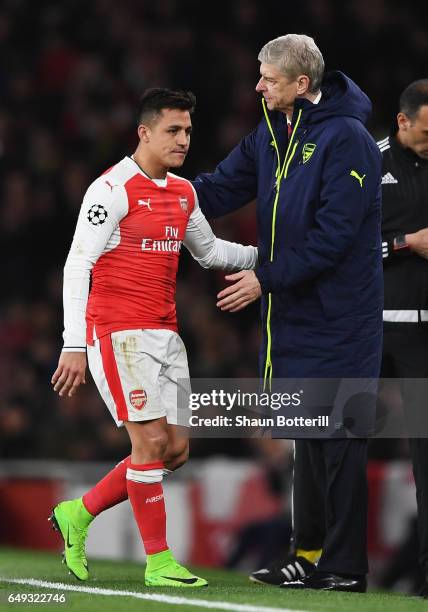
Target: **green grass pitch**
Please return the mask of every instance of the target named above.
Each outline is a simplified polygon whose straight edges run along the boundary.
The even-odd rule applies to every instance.
[[[61,564],[59,555],[24,550],[0,549],[0,610],[23,609],[55,609],[97,612],[196,612],[202,610],[225,610],[240,612],[270,612],[274,609],[313,612],[407,612],[428,610],[428,602],[418,598],[394,594],[374,593],[362,594],[307,592],[296,591],[290,592],[251,583],[245,575],[228,571],[200,569],[199,573],[210,581],[209,587],[197,589],[147,589],[143,582],[143,567],[136,563],[94,560],[90,562],[91,578],[83,584],[68,574],[65,566]],[[17,594],[65,593],[66,602],[62,604],[8,603],[10,593]],[[56,586],[44,586],[13,583],[7,580],[30,579],[52,583]],[[89,589],[90,593],[61,590],[59,583],[78,589]],[[150,595],[156,600],[138,599],[134,594]],[[130,595],[116,595],[114,592],[130,592]],[[103,594],[97,593],[96,589],[106,590]]]

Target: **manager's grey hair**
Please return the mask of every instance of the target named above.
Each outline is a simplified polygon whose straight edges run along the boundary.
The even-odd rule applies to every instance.
[[[303,34],[288,34],[274,39],[265,44],[258,55],[258,60],[261,62],[274,65],[286,76],[294,78],[300,75],[306,75],[310,78],[309,89],[309,93],[316,93],[319,91],[324,72],[324,62],[323,57],[313,38]]]

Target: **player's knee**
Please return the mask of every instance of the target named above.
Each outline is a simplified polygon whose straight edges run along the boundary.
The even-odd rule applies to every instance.
[[[149,438],[148,444],[151,449],[153,454],[160,458],[163,458],[167,449],[168,439],[168,435],[160,433]]]
[[[157,459],[162,460],[164,457],[167,449],[168,441],[168,435],[164,432],[160,431],[158,432],[154,432],[149,435],[146,435],[136,440],[134,438],[132,445],[133,454],[142,455],[151,459]]]

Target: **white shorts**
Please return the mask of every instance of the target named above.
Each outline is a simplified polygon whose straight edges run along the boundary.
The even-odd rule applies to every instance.
[[[186,350],[183,341],[177,333],[163,329],[137,329],[114,332],[96,340],[94,346],[87,346],[89,368],[100,394],[118,426],[122,426],[124,421],[143,421],[166,417],[169,424],[177,424],[177,395],[180,386],[186,394],[190,392],[190,384]]]

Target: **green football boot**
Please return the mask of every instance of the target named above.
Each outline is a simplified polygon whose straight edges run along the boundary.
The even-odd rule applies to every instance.
[[[172,555],[171,551],[169,550],[147,556],[147,563],[145,573],[145,585],[156,587],[168,587],[191,588],[207,586],[208,582],[204,579],[194,575],[176,561]]]
[[[85,545],[88,532],[88,528],[94,517],[88,512],[84,506],[81,498],[62,502],[54,507],[50,519],[54,528],[60,532],[63,539],[65,547],[64,552],[64,561],[71,573],[78,579],[83,581],[89,578],[88,564],[85,552]]]

